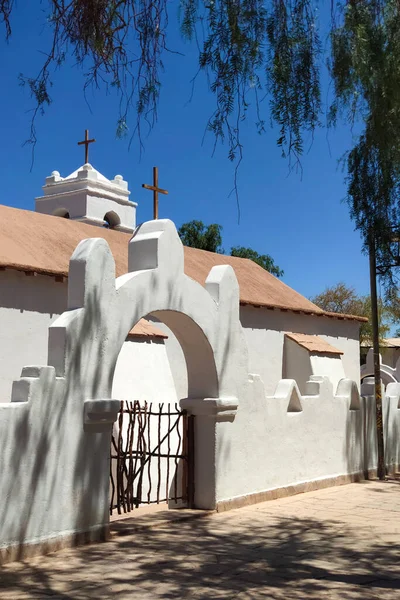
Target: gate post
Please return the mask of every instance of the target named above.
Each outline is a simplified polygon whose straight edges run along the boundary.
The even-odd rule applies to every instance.
[[[188,508],[195,508],[195,458],[194,454],[195,450],[195,415],[187,415],[187,450],[188,472],[187,490],[188,498]]]
[[[215,510],[217,502],[217,452],[216,448],[217,428],[217,422],[234,420],[237,411],[238,403],[237,398],[230,397],[228,398],[205,398],[201,399],[187,398],[180,401],[181,408],[188,411],[192,432],[188,434],[188,443],[194,445],[189,450],[189,460],[194,461],[191,465],[193,472],[189,476],[192,480],[190,491],[193,499],[192,508]]]

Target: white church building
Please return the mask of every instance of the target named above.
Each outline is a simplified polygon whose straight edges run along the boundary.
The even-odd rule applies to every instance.
[[[0,518],[0,557],[6,560],[32,550],[42,551],[62,539],[65,543],[105,537],[109,522],[110,433],[122,400],[177,406],[194,419],[193,458],[193,507],[221,510],[305,489],[349,481],[375,471],[376,463],[372,399],[360,397],[359,329],[361,317],[327,313],[250,260],[216,254],[182,246],[172,221],[162,220],[136,225],[137,204],[131,201],[127,182],[119,175],[109,180],[87,163],[66,178],[54,171],[45,181],[43,196],[36,198],[35,212],[0,206],[0,434],[5,450],[0,456],[0,491],[10,507]],[[390,467],[399,463],[399,390],[394,383],[385,400],[387,462]],[[169,486],[168,474],[162,484]]]
[[[85,238],[102,237],[108,242],[116,262],[117,276],[127,272],[127,247],[136,225],[136,203],[130,201],[127,182],[119,175],[109,181],[90,165],[85,165],[64,179],[56,172],[46,179],[43,196],[36,199],[35,212],[0,206],[0,323],[0,402],[9,402],[11,395],[12,382],[20,376],[21,366],[28,364],[47,364],[48,326],[67,309],[69,260],[78,243]],[[252,261],[185,247],[185,273],[203,286],[212,266],[223,264],[232,266],[238,279],[240,291],[240,320],[248,343],[250,372],[259,374],[266,387],[267,394],[273,394],[279,381],[284,378],[294,378],[303,393],[310,375],[330,375],[335,386],[343,376],[359,382],[359,317],[326,313]],[[187,396],[187,378],[183,355],[173,333],[164,325],[142,320],[131,330],[118,361],[113,393],[120,399],[176,401]],[[151,375],[157,371],[157,380]]]

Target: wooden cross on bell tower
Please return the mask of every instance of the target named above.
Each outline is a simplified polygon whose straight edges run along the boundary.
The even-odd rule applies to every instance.
[[[153,216],[154,220],[158,220],[158,194],[160,193],[168,196],[168,191],[158,187],[158,167],[153,167],[153,185],[143,184],[142,185],[143,188],[153,191]]]
[[[89,144],[93,143],[97,140],[93,139],[89,139],[89,130],[85,130],[85,139],[82,141],[78,142],[78,145],[85,145],[85,163],[86,165],[89,161]]]

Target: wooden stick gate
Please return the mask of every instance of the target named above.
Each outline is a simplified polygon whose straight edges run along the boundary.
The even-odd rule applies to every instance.
[[[117,422],[112,434],[110,477],[111,482],[110,499],[110,515],[116,509],[119,514],[129,512],[143,504],[167,502],[192,508],[194,500],[193,472],[194,466],[193,454],[194,446],[194,417],[190,416],[177,405],[122,401]]]

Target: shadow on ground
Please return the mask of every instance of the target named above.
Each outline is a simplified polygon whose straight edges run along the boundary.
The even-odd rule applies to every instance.
[[[284,598],[309,599],[329,598],[362,600],[400,597],[400,541],[393,528],[393,539],[389,539],[391,526],[385,526],[386,535],[380,538],[376,522],[372,531],[368,522],[349,525],[345,518],[324,520],[323,497],[320,502],[315,499],[315,506],[319,506],[318,515],[302,518],[296,517],[296,504],[282,503],[280,513],[271,511],[271,503],[223,514],[184,519],[171,510],[167,520],[161,520],[160,513],[140,519],[130,518],[113,524],[113,534],[110,542],[61,552],[24,563],[16,563],[4,566],[0,576],[0,598],[56,598],[72,600],[83,598],[240,598]],[[385,515],[396,525],[400,512]],[[381,488],[389,493],[399,489],[397,485]],[[374,502],[379,502],[378,495],[373,494]],[[152,526],[152,519],[156,518],[157,527]],[[307,500],[307,494],[300,496]]]

